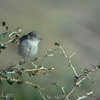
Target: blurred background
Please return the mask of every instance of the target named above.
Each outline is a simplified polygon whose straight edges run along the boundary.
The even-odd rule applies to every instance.
[[[3,20],[10,24],[9,25],[9,30],[15,29],[20,26],[21,26],[23,30],[23,34],[27,34],[29,32],[33,30],[37,30],[40,34],[43,39],[40,43],[39,46],[39,51],[37,55],[38,57],[41,56],[45,55],[45,53],[48,49],[52,48],[52,49],[57,47],[53,45],[56,42],[61,42],[62,46],[66,49],[66,53],[70,56],[73,52],[77,51],[76,55],[72,58],[73,65],[76,69],[78,73],[79,73],[85,69],[83,68],[91,69],[93,69],[92,68],[91,64],[95,65],[99,62],[100,58],[100,45],[99,47],[100,41],[100,0],[0,0],[0,22],[1,24]],[[44,96],[45,94],[54,96],[62,93],[60,89],[58,90],[53,86],[52,85],[53,82],[56,82],[62,86],[66,86],[66,90],[68,93],[68,89],[71,89],[73,85],[74,74],[70,68],[66,66],[68,66],[68,62],[62,55],[61,57],[61,52],[59,52],[53,57],[49,57],[40,61],[34,63],[37,64],[43,64],[45,67],[50,68],[48,67],[53,67],[60,70],[60,72],[56,73],[52,73],[47,76],[42,75],[40,76],[35,76],[30,78],[27,74],[23,80],[30,81],[34,83],[38,84],[43,87],[47,86],[46,91],[43,91]],[[25,85],[27,84],[21,85],[17,85],[16,83],[11,86],[5,82],[4,82],[0,89],[0,93],[3,88],[4,93],[11,93],[15,96],[16,100],[42,100],[42,97],[39,95],[38,90],[36,90],[30,86]],[[0,55],[0,66],[1,68],[6,67],[12,64],[15,64],[19,62],[19,57],[17,53],[17,45],[11,44],[10,44],[6,51],[4,49]],[[71,98],[71,99],[75,99],[77,94],[82,96],[83,90],[84,90],[88,92],[94,89],[96,98],[95,100],[99,100],[100,98],[100,88],[99,84],[100,84],[99,70],[97,71],[90,76],[94,79],[95,79],[98,84],[94,87],[94,86],[91,81],[87,79],[83,82],[81,87],[77,88],[76,92]],[[4,31],[1,27],[0,32],[0,33],[4,32]]]

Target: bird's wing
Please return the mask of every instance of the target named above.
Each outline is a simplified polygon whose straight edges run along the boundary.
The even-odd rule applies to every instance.
[[[24,41],[20,43],[18,47],[18,51],[19,55],[23,56],[24,57],[28,57],[31,47],[30,43],[26,40],[24,40]]]

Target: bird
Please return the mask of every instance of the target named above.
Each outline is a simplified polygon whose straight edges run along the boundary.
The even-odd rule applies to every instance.
[[[39,41],[40,43],[40,40],[42,40],[42,38],[40,38],[40,36],[38,32],[36,31],[32,31],[28,33],[29,34],[23,35],[21,38],[20,36],[18,47],[18,52],[19,56],[22,56],[22,58],[30,57],[30,58],[35,56],[37,54],[39,46],[38,48]]]

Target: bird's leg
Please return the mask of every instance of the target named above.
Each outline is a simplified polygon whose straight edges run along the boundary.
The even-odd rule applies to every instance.
[[[19,58],[19,64],[21,64],[26,63],[25,58],[26,57],[21,57],[23,58]]]

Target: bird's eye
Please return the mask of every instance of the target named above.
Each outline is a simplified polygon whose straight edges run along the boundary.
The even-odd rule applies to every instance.
[[[35,37],[38,35],[34,34],[32,35]]]
[[[33,36],[36,37],[36,35]]]

